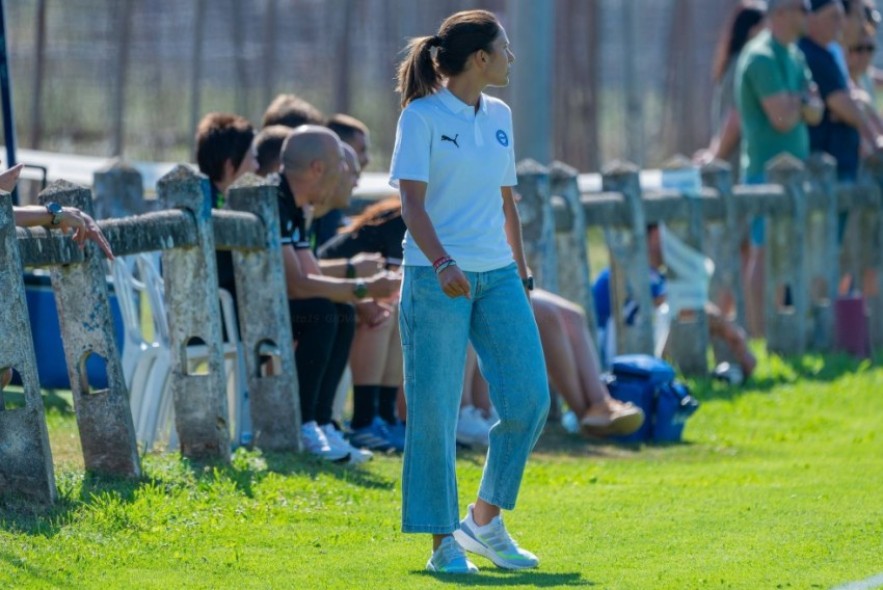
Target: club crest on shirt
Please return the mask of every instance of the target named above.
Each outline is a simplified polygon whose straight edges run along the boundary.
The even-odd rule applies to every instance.
[[[300,232],[300,228],[293,228],[294,230],[292,234],[292,241],[296,242],[300,240],[301,239]],[[291,225],[293,225],[290,221],[288,224],[288,228],[287,228],[290,232],[292,229]]]
[[[506,132],[501,129],[496,131],[496,138],[499,143],[504,147],[508,147],[509,143],[509,140]]]

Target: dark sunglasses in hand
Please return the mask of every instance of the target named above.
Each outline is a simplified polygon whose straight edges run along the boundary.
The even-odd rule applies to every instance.
[[[876,49],[876,45],[869,43],[867,44],[861,44],[854,46],[850,48],[850,52],[855,53],[874,53]]]

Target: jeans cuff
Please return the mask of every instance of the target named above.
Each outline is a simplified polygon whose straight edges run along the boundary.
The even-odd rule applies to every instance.
[[[458,520],[454,525],[450,526],[422,525],[414,525],[403,523],[401,529],[403,533],[418,533],[441,534],[450,534],[461,527]]]

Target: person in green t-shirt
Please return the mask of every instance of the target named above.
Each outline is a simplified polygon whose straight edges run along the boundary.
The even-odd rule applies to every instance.
[[[808,0],[769,0],[768,5],[768,30],[761,33],[744,48],[736,66],[735,86],[737,107],[742,124],[741,176],[746,184],[764,183],[765,166],[777,155],[784,152],[802,160],[809,156],[809,139],[807,125],[816,125],[821,120],[823,108],[802,53],[795,43],[804,32],[809,5]],[[746,306],[746,326],[752,336],[761,336],[763,332],[763,304],[762,247],[765,231],[762,217],[757,217],[751,224],[751,246],[745,268]]]
[[[800,159],[806,159],[809,154],[808,124],[817,124],[821,117],[822,106],[813,90],[812,80],[803,55],[795,43],[805,29],[806,7],[803,0],[779,0],[770,4],[769,29],[760,34],[746,46],[738,61],[736,75],[736,100],[742,121],[744,138],[742,150],[741,169],[746,181],[761,182],[766,164],[779,153],[786,152]]]

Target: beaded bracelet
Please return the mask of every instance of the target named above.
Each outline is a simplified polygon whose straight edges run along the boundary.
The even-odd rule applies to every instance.
[[[436,274],[439,274],[446,269],[457,264],[454,260],[449,258],[448,260],[444,261],[437,267],[435,269]]]
[[[446,255],[444,255],[436,259],[432,264],[434,269],[438,269],[440,265],[441,265],[450,260],[452,260],[450,256]]]

